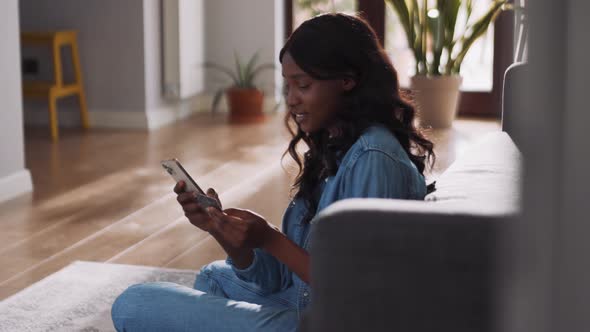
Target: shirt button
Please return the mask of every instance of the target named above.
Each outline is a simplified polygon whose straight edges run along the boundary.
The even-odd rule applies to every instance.
[[[309,295],[308,292],[304,292],[303,295],[305,297],[307,297]]]

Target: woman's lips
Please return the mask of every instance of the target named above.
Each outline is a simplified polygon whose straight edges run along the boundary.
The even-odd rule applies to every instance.
[[[309,114],[307,113],[300,113],[298,114],[294,114],[296,122],[299,123],[300,123],[308,119],[309,118]]]

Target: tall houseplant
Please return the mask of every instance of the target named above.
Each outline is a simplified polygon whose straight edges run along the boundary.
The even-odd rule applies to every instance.
[[[224,74],[231,79],[231,84],[217,90],[213,98],[212,107],[213,113],[217,110],[222,97],[225,94],[227,98],[229,109],[229,115],[230,122],[237,123],[243,123],[260,122],[264,120],[263,104],[264,100],[264,95],[263,90],[259,89],[255,81],[259,74],[265,70],[274,68],[274,64],[258,64],[258,52],[256,52],[246,63],[242,62],[237,54],[234,54],[235,60],[235,67],[233,70],[227,67],[211,62],[204,63],[206,67],[216,70]]]
[[[411,87],[418,105],[419,117],[422,125],[442,128],[451,126],[456,114],[459,97],[459,90],[462,80],[460,73],[462,62],[474,42],[484,34],[503,9],[507,8],[507,0],[492,0],[486,12],[480,18],[472,19],[473,6],[471,0],[462,1],[458,0],[384,0],[390,4],[397,15],[406,35],[407,41],[416,61],[415,74],[411,79]],[[458,27],[458,18],[461,10],[466,17],[464,26]]]

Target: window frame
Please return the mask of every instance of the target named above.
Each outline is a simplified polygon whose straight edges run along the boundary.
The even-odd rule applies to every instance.
[[[513,63],[513,51],[514,15],[512,11],[502,11],[494,23],[493,79],[491,91],[462,91],[461,94],[458,112],[458,116],[473,116],[482,117],[501,118],[502,104],[502,93],[504,72]],[[375,31],[382,45],[384,45],[385,35],[385,1],[381,0],[357,0],[357,10],[371,25]],[[285,38],[286,40],[293,30],[293,0],[285,0]]]

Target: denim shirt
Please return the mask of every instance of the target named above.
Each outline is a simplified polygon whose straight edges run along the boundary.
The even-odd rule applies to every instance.
[[[293,241],[306,250],[310,249],[311,229],[315,223],[318,213],[331,204],[336,201],[348,198],[390,198],[423,200],[426,194],[426,186],[424,178],[419,172],[393,134],[382,125],[374,125],[366,129],[338,163],[338,170],[336,174],[327,178],[323,183],[317,211],[310,223],[304,223],[303,219],[308,209],[301,198],[291,201],[283,216],[282,231]],[[240,279],[257,284],[265,292],[279,294],[297,307],[299,314],[308,305],[311,297],[310,287],[273,256],[261,249],[255,249],[253,263],[245,269],[237,269],[228,257],[227,261]]]

